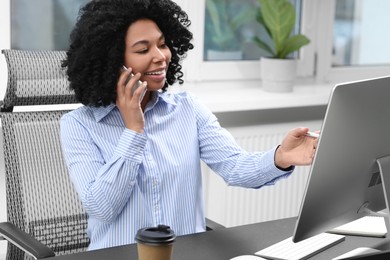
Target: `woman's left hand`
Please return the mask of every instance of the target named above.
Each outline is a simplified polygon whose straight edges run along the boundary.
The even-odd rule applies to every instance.
[[[309,129],[305,127],[301,127],[290,130],[286,137],[283,140],[281,144],[276,151],[275,156],[275,163],[278,167],[283,168],[287,168],[293,165],[308,165],[312,163],[317,146],[318,142],[318,138],[315,138],[307,136],[306,135]]]

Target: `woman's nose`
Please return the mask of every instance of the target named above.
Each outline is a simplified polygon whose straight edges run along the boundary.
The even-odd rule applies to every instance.
[[[160,62],[166,60],[166,56],[164,52],[157,47],[156,47],[154,52],[153,53],[153,62]]]

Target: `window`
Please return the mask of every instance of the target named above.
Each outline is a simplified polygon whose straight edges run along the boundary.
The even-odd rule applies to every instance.
[[[249,0],[240,1],[236,0],[227,1],[225,0],[206,0],[205,5],[204,40],[204,45],[203,60],[207,61],[230,60],[244,60],[252,58],[254,54],[245,52],[245,50],[251,50],[251,38],[253,34],[255,22],[255,10],[253,7],[253,1]]]
[[[11,0],[11,48],[16,49],[27,49],[34,50],[38,49],[53,50],[66,50],[68,47],[70,33],[75,23],[80,6],[88,2],[90,0],[40,0],[39,2],[28,0]]]
[[[388,28],[390,25],[390,18],[387,11],[390,10],[390,1],[386,0],[337,0],[335,8],[335,16],[333,30],[333,42],[332,65],[334,67],[345,66],[388,65],[390,62],[389,40],[390,42],[390,31],[382,28]]]
[[[191,29],[194,34],[194,41],[195,49],[189,53],[187,61],[191,59],[191,62],[185,65],[187,69],[186,75],[188,80],[194,82],[205,81],[228,80],[260,80],[260,64],[259,57],[267,54],[258,48],[252,40],[253,35],[260,35],[264,29],[256,22],[254,13],[259,5],[257,0],[204,0],[202,1],[188,1],[186,9],[192,22]],[[233,33],[235,40],[232,42],[239,46],[230,46],[224,49],[216,44],[215,39],[218,35],[212,27],[214,26],[207,1],[211,1],[215,3],[221,13],[226,15],[231,20],[242,12],[247,12],[246,16],[251,18],[252,22],[246,21],[243,26],[239,26],[239,32]],[[296,7],[297,12],[296,27],[296,32],[300,31],[310,38],[313,38],[305,32],[301,26],[301,12],[304,8],[302,4],[306,1],[296,0],[290,0]],[[313,66],[309,67],[306,62],[299,61],[299,74],[304,76],[313,75]],[[314,60],[314,52],[310,51],[310,47],[305,48],[309,51],[305,53],[301,52],[299,54],[300,58],[311,56],[310,61]],[[215,49],[223,49],[222,57],[216,56]],[[230,50],[236,47],[235,52]],[[230,35],[225,32],[224,36]]]
[[[346,81],[390,74],[390,53],[386,45],[390,38],[390,31],[385,29],[390,27],[390,19],[386,13],[390,8],[390,0],[290,0],[295,4],[297,12],[297,21],[296,30],[304,34],[312,41],[299,51],[298,76],[316,78],[319,82],[336,81]],[[212,31],[212,20],[206,2],[211,0],[175,0],[188,14],[192,22],[190,29],[194,35],[194,50],[190,51],[184,65],[185,73],[187,82],[250,80],[260,80],[260,68],[259,57],[264,54],[251,40],[252,35],[262,32],[257,23],[245,21],[233,35],[241,53],[236,56],[225,56],[234,47],[224,48],[225,54],[222,58],[210,56],[208,52],[216,48],[218,44],[212,39],[217,36]],[[90,0],[42,0],[38,1],[22,0],[2,0],[0,6],[0,13],[11,11],[11,20],[8,13],[0,16],[1,30],[5,36],[1,40],[1,48],[46,49],[67,49],[69,34],[74,24],[79,8]],[[219,4],[226,3],[226,12],[233,16],[252,7],[252,12],[258,5],[257,0],[212,0]],[[219,10],[225,10],[219,5]],[[249,10],[248,17],[252,16]]]
[[[318,46],[316,51],[317,57],[316,76],[321,81],[340,82],[382,76],[390,74],[390,54],[387,43],[390,39],[390,33],[387,29],[390,25],[390,19],[387,13],[390,7],[390,2],[387,0],[331,0],[327,1],[319,2],[319,8],[317,12],[321,9],[323,13],[328,13],[329,15],[322,15],[316,27],[320,32],[317,37]]]
[[[223,60],[227,61],[242,60],[258,60],[262,56],[270,55],[258,47],[253,40],[254,36],[266,35],[265,29],[260,26],[256,19],[259,4],[257,0],[205,0],[204,42],[203,47],[203,61],[219,61]],[[297,15],[296,20],[295,33],[300,32],[300,1],[298,0],[291,1],[296,8]]]

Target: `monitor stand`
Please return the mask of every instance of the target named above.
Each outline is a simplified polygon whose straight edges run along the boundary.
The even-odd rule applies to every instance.
[[[385,216],[385,221],[388,232],[390,231],[390,209],[389,205],[390,195],[390,155],[383,157],[377,159],[377,164],[378,164],[381,177],[382,181],[382,185],[386,206],[387,216]],[[388,234],[387,237],[389,236]]]
[[[389,232],[390,232],[390,196],[390,155],[388,156],[382,157],[376,160],[379,170],[381,179],[381,183],[383,190],[384,199],[386,208],[384,210],[377,212],[370,209],[370,207],[369,202],[365,202],[360,208],[357,213],[362,213],[369,216],[373,216],[384,217],[386,227]],[[387,175],[385,174],[387,171]]]
[[[381,251],[380,252],[357,255],[351,257],[343,258],[341,259],[365,259],[369,257],[375,259],[376,256],[381,258],[385,256],[390,256],[390,240],[389,236],[390,226],[390,209],[389,205],[390,195],[390,155],[384,157],[378,158],[376,161],[378,165],[382,181],[382,185],[386,207],[386,214],[371,211],[367,208],[364,210],[370,215],[379,215],[384,217],[385,222],[388,233],[386,238],[380,243],[373,247]]]

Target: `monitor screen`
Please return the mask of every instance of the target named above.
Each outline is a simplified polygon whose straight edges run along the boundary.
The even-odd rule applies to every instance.
[[[340,84],[335,86],[331,94],[322,127],[315,156],[311,166],[310,173],[298,217],[292,241],[297,242],[326,231],[366,215],[367,210],[377,211],[387,208],[382,183],[386,182],[386,177],[390,177],[389,165],[390,159],[390,76]],[[381,165],[376,162],[379,158],[385,158]],[[381,177],[381,172],[386,174],[385,178]]]

